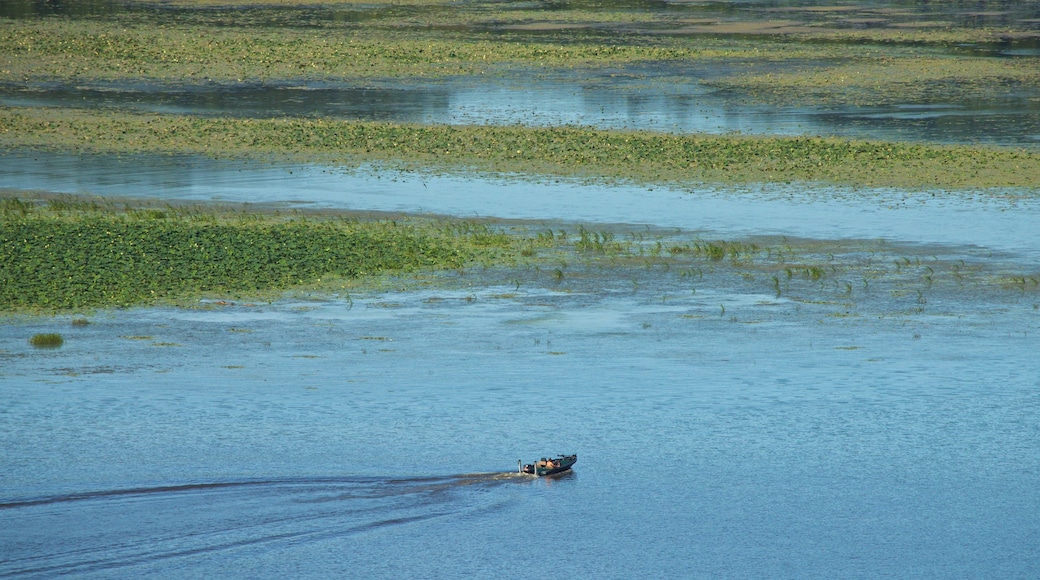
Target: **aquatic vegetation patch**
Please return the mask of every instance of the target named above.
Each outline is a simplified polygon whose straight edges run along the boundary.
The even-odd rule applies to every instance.
[[[1040,285],[1036,272],[1017,272],[992,262],[985,254],[941,257],[878,241],[757,239],[745,240],[706,240],[676,232],[655,232],[578,225],[571,233],[538,225],[502,227],[491,222],[413,219],[365,221],[332,212],[244,213],[225,208],[163,207],[159,219],[155,207],[116,207],[109,202],[71,198],[53,204],[42,201],[3,204],[9,211],[0,212],[0,311],[50,311],[167,303],[196,305],[206,295],[284,296],[286,291],[305,291],[310,300],[337,297],[362,289],[469,288],[481,283],[518,290],[533,284],[564,292],[603,291],[605,286],[621,292],[637,292],[667,279],[676,292],[697,292],[697,288],[719,288],[811,304],[833,305],[847,315],[859,315],[863,308],[909,312],[941,309],[944,297],[1001,295],[1001,299],[1034,299]],[[401,302],[376,300],[367,303],[370,308],[401,308]],[[126,336],[126,341],[156,341],[152,335]],[[362,335],[359,340],[389,342],[391,337]],[[538,247],[537,255],[524,257],[523,249]],[[477,294],[469,293],[463,302],[477,302]],[[249,332],[243,327],[228,327],[227,332]],[[498,289],[493,297],[510,297]]]
[[[998,283],[1005,288],[1011,288],[1023,290],[1030,290],[1035,291],[1040,290],[1040,273],[1032,275],[1020,275],[1003,277],[998,280]]]
[[[983,100],[1007,99],[1009,94],[1040,94],[1040,58],[1000,59],[925,53],[898,57],[880,54],[869,58],[857,57],[844,59],[839,63],[775,72],[737,74],[709,83],[720,88],[740,91],[757,100],[787,104],[876,106],[885,104],[973,102]]]
[[[45,349],[50,348],[60,348],[64,343],[64,339],[59,333],[41,333],[31,337],[29,341],[30,345],[36,348],[41,348]]]
[[[407,34],[396,30],[354,31],[347,34],[317,35],[310,29],[258,27],[159,25],[153,22],[137,23],[92,21],[37,20],[0,28],[0,80],[21,81],[145,79],[154,80],[184,79],[191,82],[246,81],[281,79],[310,80],[437,77],[491,73],[500,65],[530,65],[540,67],[616,66],[622,63],[705,58],[715,58],[728,53],[680,46],[605,45],[597,41],[520,43],[445,34]]]
[[[204,118],[174,115],[123,114],[60,108],[36,109],[0,108],[0,147],[139,153],[176,153],[305,160],[347,166],[383,161],[413,168],[472,170],[513,175],[552,175],[669,184],[799,182],[934,189],[1018,187],[1034,189],[1040,181],[1040,153],[1018,149],[980,146],[948,146],[811,137],[768,137],[733,135],[686,135],[573,127],[471,126],[435,126],[329,120]],[[22,211],[15,203],[7,213]]]
[[[613,233],[609,231],[601,231],[597,232],[588,229],[583,226],[579,226],[578,239],[575,243],[575,248],[580,252],[594,252],[604,254],[611,253],[615,254],[620,253],[626,250],[626,245],[614,239],[615,237]]]
[[[668,287],[696,294],[703,288],[754,295],[772,295],[777,299],[834,309],[825,316],[844,318],[865,316],[869,313],[904,315],[929,311],[940,316],[948,299],[986,302],[991,299],[1016,301],[1032,299],[1040,287],[1036,275],[1009,271],[983,253],[972,257],[915,253],[914,249],[877,241],[837,240],[795,240],[764,238],[741,241],[687,239],[673,233],[652,239],[656,234],[633,233],[615,252],[601,252],[591,245],[605,236],[591,233],[570,237],[565,247],[573,249],[572,259],[555,268],[547,261],[537,262],[538,276],[513,275],[525,286],[534,281],[565,292],[592,292],[607,287],[617,291],[640,292],[642,288]],[[718,309],[719,316],[728,317],[725,304]],[[617,233],[605,239],[622,239]]]
[[[20,210],[0,212],[0,310],[35,309],[58,310],[147,304],[209,294],[250,294],[281,290],[340,279],[354,279],[378,273],[461,267],[474,259],[494,260],[502,248],[490,247],[487,235],[472,243],[458,228],[439,228],[437,224],[399,221],[362,221],[229,215],[218,210],[167,211],[166,219],[146,218],[147,213],[109,208],[71,212],[40,205],[24,214]]]

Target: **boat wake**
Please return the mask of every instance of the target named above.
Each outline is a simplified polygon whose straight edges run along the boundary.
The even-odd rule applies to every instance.
[[[366,477],[320,477],[208,482],[94,491],[0,501],[0,576],[35,576],[63,574],[162,573],[176,563],[190,568],[193,562],[225,558],[238,551],[231,559],[254,552],[293,551],[327,542],[336,543],[368,533],[452,517],[479,517],[480,513],[500,509],[511,500],[511,495],[491,492],[504,485],[529,481],[513,473],[487,473],[429,477],[394,478]]]

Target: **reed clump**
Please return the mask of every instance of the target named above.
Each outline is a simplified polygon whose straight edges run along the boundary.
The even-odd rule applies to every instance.
[[[40,333],[31,337],[29,341],[30,345],[36,348],[46,349],[51,348],[60,348],[64,343],[64,339],[59,333]]]

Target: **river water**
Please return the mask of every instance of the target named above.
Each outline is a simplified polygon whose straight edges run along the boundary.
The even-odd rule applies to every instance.
[[[837,282],[792,281],[777,293],[739,267],[700,277],[650,266],[560,264],[560,277],[529,269],[452,271],[428,285],[321,296],[295,295],[264,303],[204,301],[195,308],[157,307],[0,319],[0,577],[440,577],[551,574],[576,577],[959,577],[1034,578],[1040,576],[1040,300],[1040,200],[1035,189],[991,192],[926,192],[773,186],[662,188],[227,161],[187,157],[95,156],[9,151],[0,156],[0,186],[6,194],[63,193],[121,198],[499,218],[536,230],[589,228],[691,239],[785,240],[823,249],[861,245],[863,265]],[[342,115],[430,122],[576,123],[685,131],[807,132],[1015,144],[1036,143],[1035,109],[988,108],[992,132],[981,135],[971,115],[916,110],[882,111],[860,124],[815,113],[741,109],[731,124],[714,96],[690,104],[678,95],[646,99],[595,84],[567,93],[549,80],[525,101],[510,86],[383,96],[273,87],[254,94],[257,111],[286,95],[300,102],[286,114],[320,114],[367,101],[373,108]],[[191,95],[144,91],[112,106],[207,113]],[[559,453],[579,454],[574,471],[548,480],[514,474],[516,462]],[[6,88],[0,96],[4,104],[47,106],[73,99],[122,99],[119,93],[27,92]],[[937,275],[935,285],[911,286],[892,263],[977,273],[968,283]],[[66,340],[60,349],[32,349],[27,339],[40,332],[59,332]]]

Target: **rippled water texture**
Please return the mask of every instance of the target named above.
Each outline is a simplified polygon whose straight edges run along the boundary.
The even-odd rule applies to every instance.
[[[662,274],[633,283],[606,275],[552,289],[503,287],[398,293],[265,305],[214,305],[202,310],[140,309],[102,313],[75,330],[63,319],[12,321],[0,328],[5,402],[0,440],[5,465],[1,509],[2,574],[193,575],[505,575],[537,558],[560,558],[559,571],[582,576],[829,576],[922,575],[1031,576],[1037,569],[1039,368],[1034,355],[1040,313],[1021,294],[979,303],[937,297],[921,312],[908,301],[878,297],[882,306],[846,307],[736,292],[725,284],[692,290],[683,280]],[[506,476],[519,458],[578,451],[574,473],[555,481]],[[32,351],[25,337],[57,329],[67,337],[61,350]]]
[[[790,186],[660,188],[395,172],[154,156],[119,157],[6,151],[0,158],[0,188],[13,195],[67,193],[117,198],[500,218],[540,230],[597,230],[689,240],[747,240],[806,248],[819,263],[852,261],[854,275],[778,281],[775,293],[757,270],[727,261],[681,272],[648,261],[631,264],[579,259],[532,268],[472,269],[412,280],[411,288],[283,298],[269,303],[213,299],[191,308],[149,307],[49,316],[6,316],[0,323],[0,577],[496,577],[539,574],[589,578],[786,577],[937,577],[1034,578],[1040,575],[1040,297],[1029,276],[1040,277],[1040,206],[1035,189],[979,192],[931,192]],[[582,123],[670,130],[803,132],[1008,143],[1035,141],[1036,107],[998,104],[828,112],[740,109],[691,85],[646,99],[621,84],[572,85],[547,77],[520,99],[514,85],[445,84],[423,88],[240,87],[226,94],[117,89],[2,90],[0,102],[46,106],[82,99],[100,105],[214,114],[233,104],[242,110],[431,122]],[[552,480],[514,474],[516,464],[559,452],[580,455],[573,471]],[[33,349],[28,340],[37,333],[61,333],[61,349]],[[912,286],[903,271],[946,272]]]

